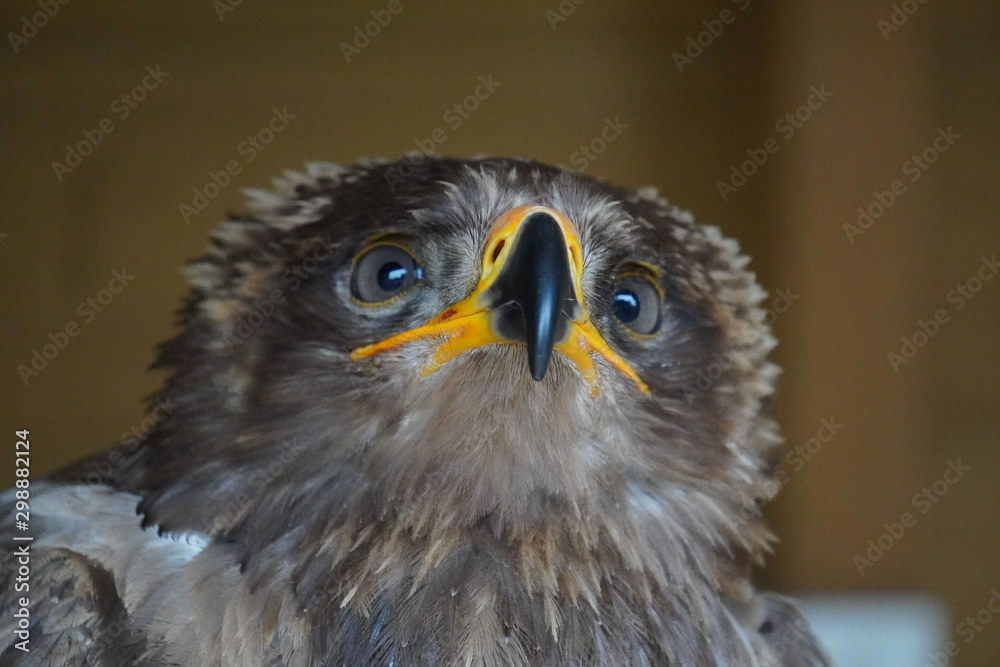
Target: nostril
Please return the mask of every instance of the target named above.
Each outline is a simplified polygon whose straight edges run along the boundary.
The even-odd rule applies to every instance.
[[[495,263],[499,257],[505,245],[505,239],[500,239],[494,248],[491,259],[491,262]]]

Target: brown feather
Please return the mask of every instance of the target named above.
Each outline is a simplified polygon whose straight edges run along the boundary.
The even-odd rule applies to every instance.
[[[774,344],[760,304],[764,296],[737,245],[647,190],[630,191],[527,160],[426,158],[402,178],[396,164],[368,160],[354,167],[315,164],[277,179],[274,190],[250,192],[252,215],[233,217],[215,232],[208,254],[187,269],[193,290],[180,315],[181,334],[162,348],[158,363],[172,374],[155,398],[175,408],[112,482],[120,494],[136,494],[142,523],[167,536],[190,532],[206,536],[206,547],[172,554],[167,589],[147,591],[119,570],[156,562],[166,543],[135,525],[136,556],[130,566],[103,555],[149,664],[412,665],[617,665],[789,664],[761,631],[760,608],[801,628],[793,607],[754,592],[748,568],[768,551],[772,537],[757,512],[744,511],[772,492],[777,429],[763,411],[778,369],[765,358]],[[553,207],[574,221],[583,243],[582,295],[597,331],[636,369],[651,391],[647,394],[599,359],[596,398],[573,364],[556,354],[543,381],[532,381],[521,345],[496,343],[464,353],[431,375],[420,373],[433,346],[418,342],[362,361],[351,361],[350,350],[419,325],[469,294],[478,281],[480,256],[491,223],[504,212],[529,203]],[[412,297],[376,310],[350,300],[348,284],[353,259],[373,235],[392,235],[418,255],[429,279]],[[609,304],[614,276],[635,265],[654,267],[666,303],[656,335],[636,338],[616,322]],[[98,549],[58,534],[46,548]],[[823,658],[804,629],[799,654]]]

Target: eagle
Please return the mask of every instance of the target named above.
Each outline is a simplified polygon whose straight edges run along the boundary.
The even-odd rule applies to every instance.
[[[774,542],[759,509],[777,491],[781,438],[766,409],[779,369],[766,357],[775,344],[761,304],[765,296],[737,243],[667,202],[653,189],[626,190],[589,176],[521,158],[458,159],[410,153],[397,162],[369,159],[352,166],[316,162],[275,179],[270,190],[247,190],[247,214],[232,215],[213,233],[207,253],[185,269],[192,288],[178,315],[179,334],[161,347],[156,364],[170,373],[164,387],[149,399],[157,427],[77,464],[3,493],[0,664],[117,666],[585,666],[826,665],[828,660],[791,600],[755,589],[750,576]],[[18,508],[30,511],[30,527],[14,525]]]

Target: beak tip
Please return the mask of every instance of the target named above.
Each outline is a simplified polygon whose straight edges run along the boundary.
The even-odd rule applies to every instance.
[[[533,357],[529,354],[529,369],[532,379],[536,381],[541,381],[545,376],[549,360],[547,355],[542,358]]]

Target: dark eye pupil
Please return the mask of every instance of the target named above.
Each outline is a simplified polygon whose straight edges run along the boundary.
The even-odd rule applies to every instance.
[[[652,336],[659,328],[661,315],[662,301],[661,293],[649,278],[638,274],[626,274],[618,278],[610,305],[615,318],[633,333],[643,336]]]
[[[633,292],[625,291],[615,293],[613,300],[614,313],[617,318],[624,323],[629,323],[633,322],[639,317],[640,311],[640,303],[638,298]]]
[[[393,292],[401,288],[405,283],[408,271],[407,269],[397,262],[391,261],[382,265],[379,269],[377,275],[377,283],[380,288],[387,292]]]
[[[387,302],[405,293],[415,286],[422,283],[424,273],[423,269],[410,252],[399,246],[386,243],[375,245],[363,253],[357,260],[351,278],[351,286],[352,296],[362,303],[375,305]]]

